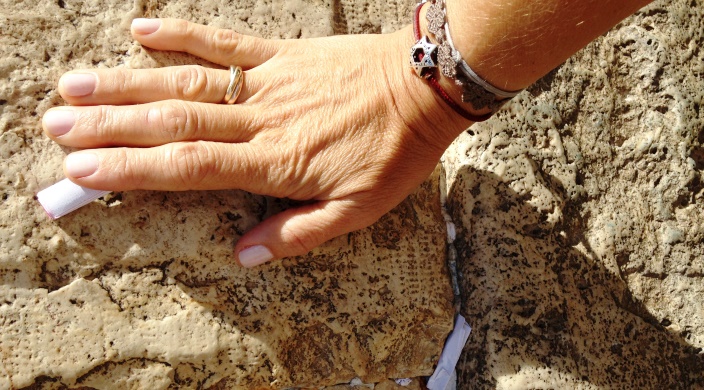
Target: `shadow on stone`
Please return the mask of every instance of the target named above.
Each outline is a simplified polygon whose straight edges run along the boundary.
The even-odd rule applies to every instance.
[[[560,227],[544,226],[541,214],[494,174],[463,166],[449,191],[447,206],[454,221],[458,223],[456,245],[463,298],[462,313],[474,328],[459,363],[459,389],[522,388],[575,388],[581,386],[607,388],[693,388],[704,385],[704,354],[658,323],[643,305],[632,297],[625,282],[607,270],[578,237],[567,237],[572,233],[580,235],[579,228],[560,233]]]

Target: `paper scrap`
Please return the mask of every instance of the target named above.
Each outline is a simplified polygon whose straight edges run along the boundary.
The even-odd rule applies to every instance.
[[[428,381],[426,386],[430,390],[445,390],[449,387],[454,389],[454,381],[450,382],[455,372],[455,368],[465,344],[471,332],[471,328],[462,316],[458,315],[455,322],[454,328],[447,339],[435,371]]]
[[[112,191],[94,190],[80,186],[72,182],[67,178],[37,193],[37,198],[51,219],[57,219],[111,192]]]

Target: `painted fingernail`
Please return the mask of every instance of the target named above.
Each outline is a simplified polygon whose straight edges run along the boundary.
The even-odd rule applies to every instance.
[[[96,172],[99,164],[98,158],[95,154],[86,152],[81,152],[68,155],[65,161],[65,170],[68,175],[75,178],[80,178],[88,176]]]
[[[240,263],[243,267],[250,268],[268,262],[274,258],[273,254],[264,246],[260,245],[249,247],[239,252],[238,258]]]
[[[80,97],[89,95],[93,93],[95,89],[97,81],[96,75],[91,73],[75,73],[62,76],[59,82],[62,91],[65,95],[73,97]]]
[[[158,30],[161,25],[161,20],[157,19],[136,18],[132,22],[131,27],[134,32],[141,35],[145,35],[153,33]]]
[[[70,109],[53,109],[46,112],[43,117],[42,122],[45,131],[51,135],[57,137],[61,136],[69,132],[75,124],[76,119],[74,111]]]

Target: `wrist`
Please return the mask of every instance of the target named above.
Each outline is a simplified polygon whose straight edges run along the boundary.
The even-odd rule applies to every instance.
[[[414,14],[413,32],[416,43],[412,46],[409,61],[418,76],[425,79],[427,83],[444,102],[454,111],[466,119],[475,122],[487,120],[520,91],[506,91],[492,85],[475,73],[454,46],[449,26],[447,22],[445,0],[424,0],[416,6]],[[457,87],[451,86],[452,82],[461,88],[461,104],[457,100]],[[429,34],[423,35],[423,30],[427,30]],[[422,24],[424,18],[428,22]],[[426,18],[421,17],[425,13]]]
[[[418,77],[409,63],[408,57],[410,49],[416,42],[411,25],[407,27],[394,33],[394,49],[389,52],[394,57],[386,62],[391,65],[386,71],[392,86],[397,86],[392,92],[400,115],[408,127],[427,139],[430,145],[436,146],[444,151],[456,137],[474,123],[459,115],[440,98],[424,79]],[[460,90],[454,85],[444,80],[442,85],[447,88],[448,93],[452,92],[452,96],[459,101]],[[397,82],[391,81],[396,78]]]
[[[487,0],[445,0],[449,22],[458,51],[480,77],[496,87],[509,91],[524,89],[565,61],[572,55],[594,39],[603,34],[624,18],[650,2],[652,0],[620,0],[598,1],[566,0],[505,0],[501,1]]]
[[[482,2],[482,7],[471,8],[472,2],[451,0],[446,0],[447,18],[450,25],[456,48],[465,60],[480,77],[496,87],[509,91],[522,90],[531,84],[541,76],[532,74],[520,61],[513,63],[506,63],[505,59],[511,49],[506,46],[506,39],[501,36],[509,29],[493,15],[501,14],[501,5],[493,2]],[[520,42],[513,42],[508,45],[522,46]],[[492,18],[491,22],[485,19]]]

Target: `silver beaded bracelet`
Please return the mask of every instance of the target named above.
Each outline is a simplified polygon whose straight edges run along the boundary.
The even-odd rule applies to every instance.
[[[445,4],[445,0],[422,0],[421,3],[430,2],[431,4],[427,12],[428,30],[435,38],[439,44],[437,57],[440,69],[443,75],[452,79],[462,88],[462,102],[471,103],[475,110],[490,109],[492,113],[497,111],[502,105],[522,91],[505,91],[490,84],[474,72],[455,47],[451,36]]]

